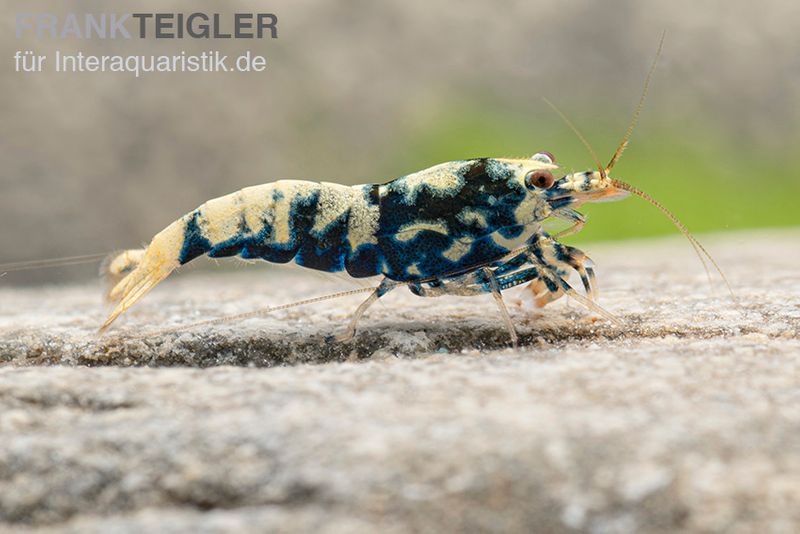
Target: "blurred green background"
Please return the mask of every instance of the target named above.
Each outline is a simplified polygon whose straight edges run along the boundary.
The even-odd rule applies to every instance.
[[[96,13],[112,11],[106,2],[51,1],[33,4],[14,0],[1,6],[3,60],[0,153],[2,157],[0,208],[0,263],[129,248],[146,242],[162,227],[206,200],[251,185],[285,177],[349,183],[382,182],[444,161],[482,156],[527,156],[544,149],[554,153],[566,171],[592,169],[591,156],[541,97],[554,101],[582,130],[604,163],[609,159],[626,128],[663,29],[667,32],[664,49],[639,126],[613,174],[648,192],[677,214],[694,233],[799,224],[796,203],[800,195],[800,8],[796,3],[773,0],[760,3],[756,14],[750,2],[510,1],[477,4],[438,0],[422,2],[313,1],[301,2],[117,2],[113,12],[275,12],[280,20],[278,40],[42,40],[14,35],[14,15],[21,12]],[[148,74],[138,79],[123,73],[14,73],[13,54],[20,49],[39,53],[150,54],[196,53],[212,49],[235,56],[248,50],[268,57],[265,73]],[[585,207],[590,219],[583,232],[568,239],[571,244],[677,233],[668,221],[651,206],[636,198]],[[13,273],[3,283],[39,282],[92,275],[92,267]]]

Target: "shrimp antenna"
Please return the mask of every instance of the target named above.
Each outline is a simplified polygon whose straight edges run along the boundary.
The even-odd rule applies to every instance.
[[[273,312],[291,308],[320,302],[357,294],[371,292],[377,289],[379,286],[369,286],[310,298],[279,305],[272,306],[259,309],[248,312],[228,315],[212,319],[195,322],[170,328],[159,329],[147,332],[140,335],[129,338],[134,340],[147,338],[157,335],[179,332],[201,326],[207,326],[226,323],[231,321],[248,319],[267,315]]]
[[[618,188],[629,192],[645,200],[661,211],[687,239],[693,247],[705,269],[710,283],[712,283],[711,276],[706,263],[704,257],[708,259],[722,279],[726,286],[730,295],[734,302],[738,303],[729,281],[717,263],[703,245],[691,234],[683,223],[663,205],[645,192],[627,183],[615,179],[611,179],[614,186]]]
[[[76,256],[15,262],[10,263],[0,264],[0,272],[8,272],[37,269],[92,263],[102,259],[107,256],[107,253],[98,253]]]
[[[662,52],[664,40],[665,40],[666,30],[663,30],[661,36],[657,51],[645,80],[640,98],[624,136],[608,164],[605,171],[610,171],[616,164],[627,147],[630,138],[636,126],[648,92],[651,80]]]

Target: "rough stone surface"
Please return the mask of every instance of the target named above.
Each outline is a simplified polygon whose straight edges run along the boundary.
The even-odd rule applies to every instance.
[[[585,247],[599,267],[600,304],[623,320],[620,326],[609,324],[572,303],[532,311],[521,292],[507,295],[523,346],[511,350],[491,298],[421,300],[403,291],[390,294],[365,317],[357,342],[345,346],[331,341],[360,296],[281,311],[267,317],[158,334],[150,331],[350,287],[280,271],[177,275],[129,312],[114,331],[100,338],[93,333],[104,314],[94,287],[0,288],[0,464],[0,525],[7,530],[106,532],[258,531],[387,532],[462,530],[630,532],[651,531],[795,532],[800,522],[800,233],[733,234],[708,240],[741,305],[736,307],[719,284],[712,290],[686,242],[675,240]]]

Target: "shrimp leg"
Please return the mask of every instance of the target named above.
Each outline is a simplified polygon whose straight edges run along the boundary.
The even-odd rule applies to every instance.
[[[424,285],[420,283],[410,285],[409,289],[416,295],[424,297],[434,297],[449,294],[463,296],[468,296],[486,293],[492,293],[502,318],[511,338],[512,344],[516,349],[518,345],[518,337],[513,322],[502,297],[503,285],[501,281],[490,268],[484,267],[478,271],[450,279],[428,282]]]
[[[356,333],[357,324],[367,309],[381,297],[398,285],[387,278],[384,278],[377,288],[370,294],[368,298],[359,305],[355,311],[345,332],[336,336],[337,342],[347,342],[353,339]]]

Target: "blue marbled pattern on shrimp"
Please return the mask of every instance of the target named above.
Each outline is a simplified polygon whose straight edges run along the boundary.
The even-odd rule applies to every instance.
[[[370,184],[350,187],[334,184],[297,181],[280,181],[250,188],[208,202],[184,217],[185,227],[180,259],[181,265],[203,254],[217,258],[237,255],[249,259],[258,258],[277,263],[295,261],[298,265],[327,272],[347,271],[353,278],[383,275],[393,280],[404,281],[440,275],[501,257],[527,236],[526,227],[537,224],[534,210],[519,212],[530,195],[518,176],[518,165],[493,158],[450,162],[399,178],[383,185]]]
[[[185,229],[179,262],[183,264],[203,254],[218,258],[238,255],[246,259],[262,259],[277,263],[286,263],[294,260],[298,265],[329,272],[338,272],[352,266],[369,263],[369,247],[375,243],[374,233],[377,227],[378,208],[373,186],[348,187],[334,184],[287,180],[251,187],[206,203],[184,217]],[[373,267],[371,275],[378,274]]]
[[[217,258],[234,256],[280,263],[294,262],[301,266],[326,272],[345,272],[356,278],[384,275],[386,281],[405,282],[442,277],[497,261],[539,231],[541,222],[553,213],[544,189],[529,180],[533,173],[558,168],[547,155],[538,154],[530,159],[474,159],[444,163],[397,179],[382,185],[372,184],[350,186],[321,182],[286,180],[251,187],[208,201],[157,233],[145,250],[129,251],[126,257],[136,257],[139,264],[113,287],[108,298],[119,302],[105,323],[104,328],[181,265],[203,254]]]
[[[534,211],[519,210],[528,198],[528,190],[519,178],[517,165],[493,159],[477,159],[448,163],[395,180],[380,188],[380,228],[378,236],[379,246],[385,262],[384,275],[393,280],[404,281],[444,274],[491,261],[504,255],[524,240],[526,227],[537,226]]]

